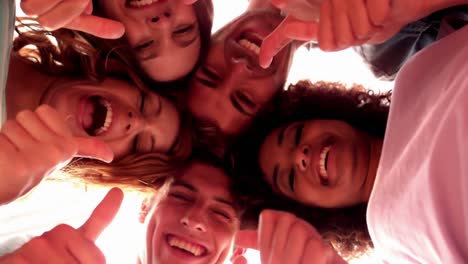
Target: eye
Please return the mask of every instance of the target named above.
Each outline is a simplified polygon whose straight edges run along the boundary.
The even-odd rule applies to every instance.
[[[189,25],[185,25],[180,27],[173,32],[173,34],[178,35],[179,35],[191,32],[194,30],[195,26],[195,24],[191,24]]]
[[[226,212],[222,210],[214,209],[212,210],[215,215],[219,216],[224,220],[230,221],[232,219],[230,215]]]
[[[153,45],[154,44],[154,40],[149,40],[151,41],[148,41],[136,46],[135,49],[137,52],[140,51],[141,51]]]
[[[169,196],[177,200],[185,202],[190,202],[192,199],[188,196],[182,193],[172,192],[168,194],[170,195]]]
[[[300,143],[301,139],[304,126],[304,125],[302,122],[299,126],[298,125],[296,129],[295,140],[295,144],[297,147]]]
[[[289,175],[288,176],[289,187],[292,193],[293,191],[294,193],[295,179],[295,172],[293,168],[290,171]]]
[[[221,77],[215,72],[207,67],[207,66],[204,65],[200,67],[200,72],[196,77],[201,83],[209,87],[214,88],[216,87],[217,82],[221,81]]]
[[[211,87],[212,88],[216,86],[216,85],[217,84],[212,81],[208,79],[204,78],[196,77],[197,80],[204,85],[208,87]]]
[[[256,106],[255,102],[245,93],[240,91],[238,92],[236,92],[236,97],[244,104],[250,108],[254,108]]]

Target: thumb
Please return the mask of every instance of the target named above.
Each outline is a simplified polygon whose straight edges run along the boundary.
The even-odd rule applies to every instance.
[[[235,245],[239,247],[245,248],[258,249],[258,231],[256,230],[242,230],[238,232],[237,232],[235,240]]]
[[[263,40],[260,50],[259,57],[259,65],[264,68],[268,68],[270,66],[273,59],[275,55],[279,53],[282,49],[292,41],[287,35],[285,30],[289,20],[293,18],[287,16],[281,23],[278,27]]]
[[[306,41],[317,40],[317,38],[319,27],[317,23],[313,22],[306,22],[299,20],[292,19],[285,27],[285,35],[289,38],[302,41]]]
[[[100,235],[105,228],[112,222],[120,207],[123,200],[123,192],[118,188],[112,188],[94,210],[91,215],[88,219],[79,229],[89,240],[95,241]]]
[[[105,162],[109,163],[114,159],[114,154],[111,148],[107,144],[100,140],[95,138],[84,138],[78,137],[74,139],[76,139],[78,146],[78,151],[76,156],[81,157],[97,159]]]

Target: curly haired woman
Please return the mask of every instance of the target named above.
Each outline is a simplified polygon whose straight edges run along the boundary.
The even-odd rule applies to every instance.
[[[245,220],[249,222],[256,219],[256,214],[264,208],[291,211],[310,222],[327,240],[331,241],[344,256],[355,256],[366,251],[368,247],[372,245],[366,225],[365,215],[367,202],[375,175],[385,130],[391,93],[375,94],[356,85],[350,89],[338,83],[301,81],[280,94],[273,103],[271,111],[261,116],[247,134],[239,140],[237,149],[233,150],[237,188],[239,194],[254,204]],[[264,187],[269,185],[272,189]]]

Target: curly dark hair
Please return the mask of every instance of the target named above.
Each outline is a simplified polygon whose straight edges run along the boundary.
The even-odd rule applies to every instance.
[[[230,152],[230,157],[233,163],[233,171],[235,195],[241,198],[243,203],[251,205],[243,216],[243,228],[249,228],[257,225],[258,214],[264,209],[271,209],[289,211],[308,221],[318,230],[325,240],[329,241],[344,258],[348,259],[357,257],[373,247],[367,228],[366,217],[367,204],[360,204],[346,208],[337,208],[331,209],[307,206],[274,193],[264,179],[258,164],[258,152],[265,138],[276,128],[294,122],[315,119],[327,119],[344,121],[354,127],[378,138],[384,137],[390,102],[391,92],[376,94],[358,85],[348,88],[339,83],[301,81],[294,85],[289,86],[288,90],[282,92],[274,100],[270,109],[256,119],[252,126],[237,142]]]

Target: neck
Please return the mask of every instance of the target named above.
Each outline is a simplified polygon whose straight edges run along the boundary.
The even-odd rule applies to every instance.
[[[365,202],[369,201],[370,196],[372,192],[377,173],[378,168],[382,149],[383,141],[383,140],[379,138],[371,137],[370,142],[370,146],[369,167],[365,185],[364,188],[364,196],[363,198]]]
[[[10,58],[10,70],[8,76],[6,91],[5,95],[6,97],[6,104],[7,118],[9,119],[14,118],[19,111],[28,109],[33,111],[40,105],[40,99],[43,94],[57,79],[57,78],[43,73],[35,69],[33,65],[24,61],[13,54]]]

